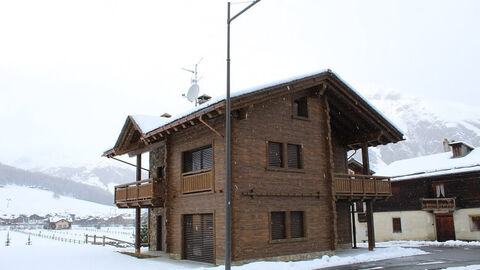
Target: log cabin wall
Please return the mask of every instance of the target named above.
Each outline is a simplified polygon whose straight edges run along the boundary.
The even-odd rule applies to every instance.
[[[225,162],[224,158],[225,154],[224,142],[224,138],[217,135],[201,123],[196,122],[195,125],[179,131],[172,136],[168,136],[166,146],[167,150],[166,167],[167,188],[166,215],[166,238],[167,251],[174,258],[178,259],[182,258],[183,224],[183,215],[192,214],[213,214],[214,220],[214,229],[215,233],[214,237],[215,245],[214,258],[224,258],[224,237],[225,229],[224,202]],[[212,168],[214,183],[213,191],[199,193],[187,194],[182,194],[182,153],[194,149],[207,145],[212,145],[213,155],[213,164]],[[212,119],[203,119],[210,125],[224,135],[224,117],[217,117]]]
[[[332,205],[330,181],[326,180],[329,153],[325,142],[328,136],[325,110],[321,98],[310,95],[308,90],[292,95],[287,95],[250,106],[247,119],[241,120],[235,118],[232,122],[232,255],[232,261],[243,261],[280,256],[290,259],[300,259],[305,257],[298,256],[284,257],[290,255],[316,253],[331,250],[334,236]],[[302,169],[268,168],[267,163],[267,155],[268,141],[302,145]],[[282,211],[286,213],[293,211],[304,211],[304,238],[290,238],[287,224],[287,239],[271,240],[271,211]],[[308,95],[308,119],[299,119],[292,116],[294,99]],[[247,196],[248,192],[273,194],[266,196]],[[295,197],[300,194],[318,194],[315,196]]]

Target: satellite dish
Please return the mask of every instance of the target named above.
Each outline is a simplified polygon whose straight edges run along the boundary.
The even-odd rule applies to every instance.
[[[193,84],[189,89],[186,96],[189,101],[192,102],[196,102],[199,92],[199,88],[198,84]]]

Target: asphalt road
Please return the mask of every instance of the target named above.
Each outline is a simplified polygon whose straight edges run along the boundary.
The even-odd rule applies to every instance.
[[[347,270],[351,269],[360,270],[399,269],[419,270],[430,269],[428,270],[437,269],[442,269],[452,267],[475,265],[480,265],[480,247],[421,247],[420,249],[430,253],[430,254],[398,258],[379,261],[332,267],[321,269],[338,269]]]

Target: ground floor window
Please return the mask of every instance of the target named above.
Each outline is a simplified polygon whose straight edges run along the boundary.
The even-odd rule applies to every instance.
[[[478,216],[471,216],[471,231],[480,231],[480,215]]]
[[[393,228],[393,232],[396,233],[400,233],[402,232],[401,223],[401,219],[398,217],[393,217],[392,220]]]
[[[305,218],[304,211],[275,211],[270,213],[270,222],[271,240],[292,239],[305,237],[305,224],[304,220]]]

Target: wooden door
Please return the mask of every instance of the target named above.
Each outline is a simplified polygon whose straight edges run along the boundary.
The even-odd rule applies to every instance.
[[[162,235],[163,231],[162,232],[163,225],[162,220],[162,216],[157,216],[157,222],[156,220],[157,227],[156,238],[156,246],[157,244],[156,250],[159,251],[163,250],[163,239]]]
[[[440,241],[455,240],[455,233],[454,222],[452,214],[436,214],[435,217],[436,224],[437,240]]]
[[[183,226],[183,256],[185,259],[210,263],[214,263],[214,241],[213,218],[213,214],[196,214],[192,215],[184,215]]]

